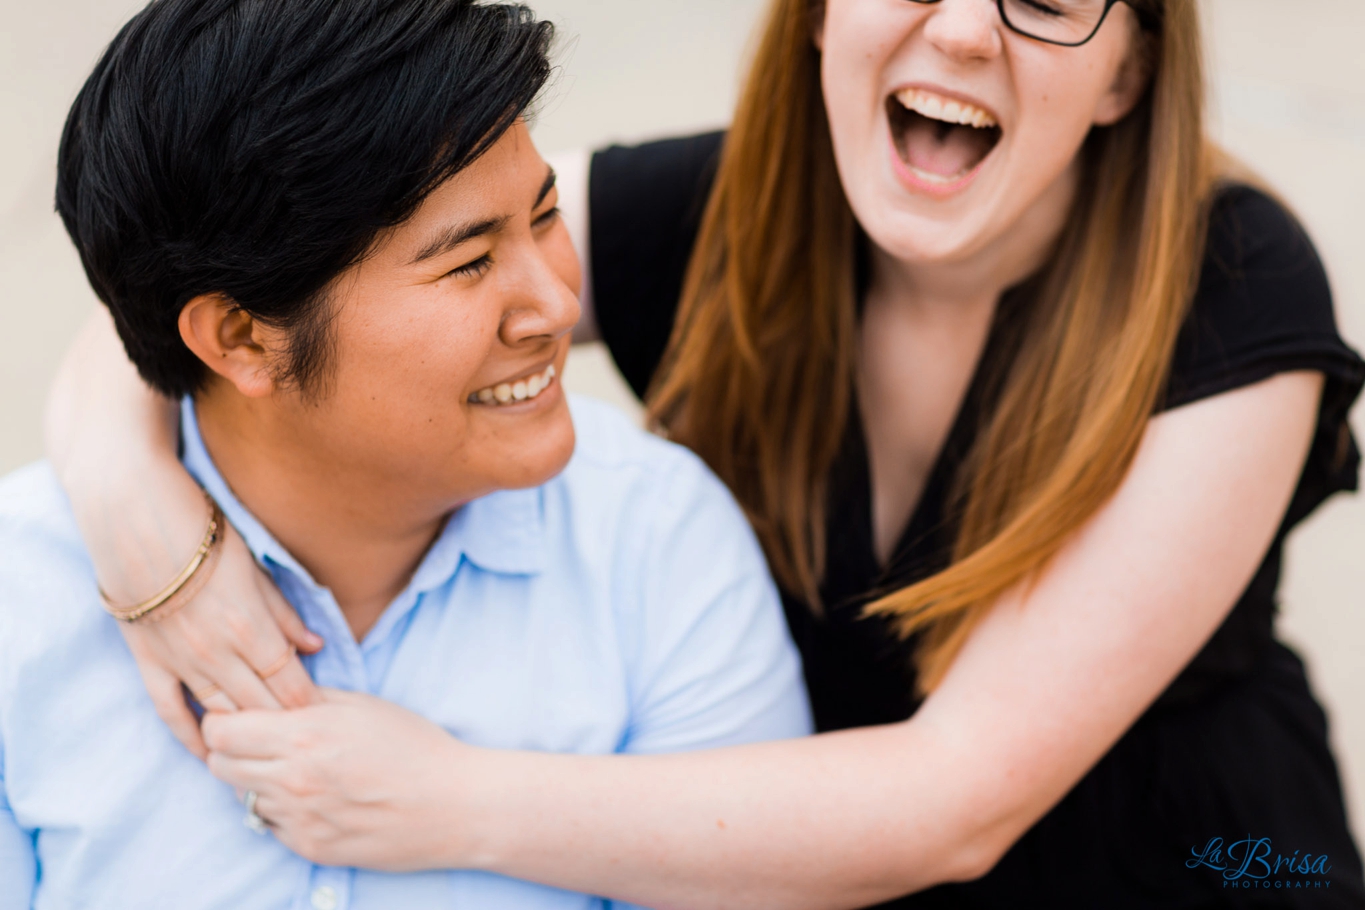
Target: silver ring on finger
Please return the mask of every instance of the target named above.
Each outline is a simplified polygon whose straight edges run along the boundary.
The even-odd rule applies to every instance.
[[[244,796],[244,804],[247,813],[243,820],[245,826],[258,834],[265,834],[268,829],[268,823],[256,811],[258,796],[257,792],[249,789]]]

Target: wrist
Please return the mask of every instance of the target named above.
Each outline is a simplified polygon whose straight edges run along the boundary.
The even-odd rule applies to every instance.
[[[112,466],[83,492],[79,478],[71,485],[73,510],[102,590],[117,603],[137,603],[154,595],[182,570],[203,538],[209,515],[202,492],[176,459],[157,455],[143,461]]]
[[[436,867],[493,872],[503,865],[512,845],[517,824],[513,799],[518,769],[529,755],[525,753],[469,746],[451,737],[447,748],[442,751],[435,770],[441,797],[435,801],[430,842],[439,846]]]

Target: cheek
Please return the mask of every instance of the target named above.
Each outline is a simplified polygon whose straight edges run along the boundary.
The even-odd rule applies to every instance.
[[[359,315],[342,327],[335,354],[340,362],[335,391],[358,414],[382,427],[405,422],[428,423],[434,412],[460,405],[471,380],[496,340],[496,322],[480,318],[482,308],[469,305],[472,301],[451,299],[451,290],[439,284],[421,288],[419,293]]]
[[[849,201],[855,206],[873,204],[880,198],[881,164],[885,151],[881,126],[884,99],[881,74],[894,48],[894,38],[889,38],[887,29],[856,15],[856,10],[838,11],[833,6],[826,20],[824,47],[820,60],[820,76],[827,121],[837,169]]]
[[[902,27],[882,16],[872,16],[865,10],[866,4],[831,3],[823,30],[823,50],[820,56],[820,76],[827,114],[836,146],[860,140],[872,131],[883,100],[882,95],[881,75],[897,45]]]
[[[1013,178],[1021,184],[1033,186],[1050,185],[1072,163],[1094,125],[1095,110],[1106,87],[1104,71],[1083,59],[1059,63],[1049,59],[1045,65],[1016,67],[1018,95],[1018,119],[1012,135],[1006,137],[1014,172]]]
[[[542,248],[547,261],[557,277],[570,289],[574,297],[582,297],[582,265],[573,246],[572,239],[564,222],[561,218],[543,242]]]
[[[1113,40],[1103,32],[1088,44],[1077,48],[1056,48],[1040,46],[1020,40],[1010,42],[1008,54],[1014,82],[1019,114],[1018,134],[1034,137],[1051,133],[1056,140],[1053,144],[1062,148],[1077,147],[1094,124],[1103,99],[1107,97],[1117,78],[1126,45]]]

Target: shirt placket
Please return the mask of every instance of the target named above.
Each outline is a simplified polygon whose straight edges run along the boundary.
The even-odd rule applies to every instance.
[[[275,564],[273,574],[282,592],[295,608],[306,625],[324,638],[325,644],[321,651],[303,658],[311,676],[319,686],[373,694],[362,654],[338,605],[329,591],[298,575],[288,567]]]
[[[349,910],[352,898],[354,869],[314,866],[304,888],[293,903],[291,910]]]

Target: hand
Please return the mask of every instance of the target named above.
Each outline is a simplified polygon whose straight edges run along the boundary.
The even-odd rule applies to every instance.
[[[150,595],[183,567],[204,531],[206,517],[202,491],[177,460],[178,404],[148,389],[128,360],[107,309],[97,308],[63,363],[48,404],[45,426],[48,454],[64,486],[102,587],[121,603],[136,603]],[[272,668],[291,644],[307,654],[322,648],[323,641],[309,631],[254,561],[237,533],[229,528],[220,563],[203,591],[182,610],[159,621],[120,626],[159,715],[188,749],[203,759],[207,753],[197,722],[185,701],[181,683],[193,692],[220,690],[199,700],[211,711],[307,705],[316,699],[316,690],[297,658],[262,682],[255,670]]]
[[[208,766],[213,775],[239,790],[257,792],[256,810],[283,844],[311,862],[397,872],[458,867],[462,849],[458,809],[447,808],[450,783],[475,778],[469,762],[485,751],[461,743],[438,726],[394,704],[367,695],[322,688],[320,705],[285,711],[249,711],[205,716],[203,733],[210,748]]]
[[[177,738],[202,760],[208,753],[196,718],[185,701],[181,683],[193,693],[214,692],[199,699],[209,712],[306,706],[318,700],[318,691],[297,657],[291,658],[281,669],[262,680],[256,670],[271,668],[292,645],[308,654],[322,648],[323,640],[308,630],[262,569],[257,565],[239,535],[229,526],[221,559],[208,584],[189,604],[161,621],[119,624],[156,708]]]

